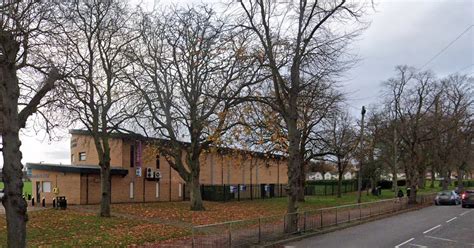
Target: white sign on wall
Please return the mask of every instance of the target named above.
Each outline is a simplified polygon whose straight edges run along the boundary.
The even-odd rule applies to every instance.
[[[142,176],[142,172],[141,167],[137,167],[139,168],[136,168],[136,175],[137,177],[141,177]]]

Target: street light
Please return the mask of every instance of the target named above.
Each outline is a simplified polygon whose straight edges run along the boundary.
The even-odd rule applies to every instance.
[[[364,155],[363,154],[362,149],[363,145],[364,125],[364,119],[366,112],[365,106],[362,106],[361,115],[362,116],[361,121],[361,125],[360,140],[359,144],[360,148],[360,159],[359,164],[358,183],[358,188],[357,201],[360,205],[361,202],[361,198],[362,182],[362,164]]]

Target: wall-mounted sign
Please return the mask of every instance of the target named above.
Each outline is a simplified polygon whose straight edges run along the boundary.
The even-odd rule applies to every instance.
[[[142,145],[141,141],[138,141],[136,155],[136,163],[137,167],[141,167],[142,165]]]
[[[143,168],[140,167],[136,168],[136,175],[137,177],[141,177],[142,175],[142,169]]]
[[[45,178],[49,178],[49,174],[38,174],[29,176],[27,176],[31,179]]]

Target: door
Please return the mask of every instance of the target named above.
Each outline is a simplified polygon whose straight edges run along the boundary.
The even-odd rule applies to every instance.
[[[38,204],[39,204],[40,200],[40,198],[41,184],[38,180],[36,183],[36,195],[35,199]]]

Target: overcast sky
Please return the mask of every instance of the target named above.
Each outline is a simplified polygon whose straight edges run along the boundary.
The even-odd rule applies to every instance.
[[[380,99],[381,82],[392,76],[396,65],[407,64],[418,68],[422,66],[438,53],[470,26],[474,25],[474,0],[456,0],[438,1],[432,0],[404,1],[400,0],[386,1],[376,1],[376,10],[371,12],[367,19],[371,21],[371,25],[354,44],[354,52],[362,59],[356,67],[347,73],[343,90],[349,93],[349,107],[351,112],[357,114],[362,105],[376,104]],[[423,69],[430,69],[440,77],[457,72],[474,74],[474,26]],[[31,133],[21,137],[22,141],[23,162],[34,162],[69,163],[69,137],[65,137],[60,141],[50,141],[43,135],[37,136]],[[0,159],[0,167],[4,160]]]

